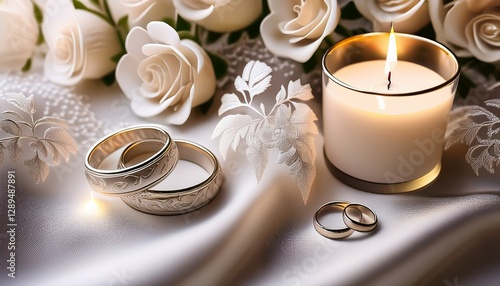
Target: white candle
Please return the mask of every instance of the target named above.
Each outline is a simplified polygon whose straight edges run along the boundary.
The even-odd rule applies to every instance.
[[[336,167],[345,173],[362,180],[378,183],[396,183],[407,182],[421,177],[428,173],[440,163],[447,120],[454,96],[453,86],[447,86],[427,92],[421,92],[444,83],[445,79],[433,70],[418,64],[400,60],[392,70],[391,89],[387,89],[388,80],[384,75],[385,60],[371,60],[348,65],[333,73],[334,77],[355,89],[383,94],[379,95],[365,93],[350,89],[330,81],[323,88],[324,145],[327,158]],[[400,93],[419,93],[415,95],[398,96]]]

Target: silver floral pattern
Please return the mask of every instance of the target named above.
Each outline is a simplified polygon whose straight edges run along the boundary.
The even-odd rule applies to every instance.
[[[300,80],[290,81],[287,87],[282,86],[275,98],[276,102],[271,108],[267,107],[262,103],[257,107],[253,106],[253,101],[256,96],[263,94],[270,85],[272,69],[265,63],[258,61],[251,61],[244,67],[242,76],[237,76],[234,83],[236,90],[241,94],[229,93],[223,95],[219,113],[221,115],[237,108],[242,108],[252,111],[253,117],[247,114],[233,114],[227,115],[220,120],[212,134],[212,138],[220,137],[219,148],[224,160],[230,147],[235,152],[242,141],[246,142],[246,155],[254,170],[257,179],[259,182],[269,161],[269,152],[275,148],[279,151],[277,163],[288,165],[290,175],[294,178],[301,192],[304,202],[306,202],[316,174],[315,160],[316,156],[316,151],[314,143],[314,135],[319,133],[315,122],[317,118],[311,107],[300,101],[307,101],[313,98],[310,85],[301,85]]]
[[[11,161],[15,163],[20,159],[23,151],[27,149],[22,147],[25,140],[29,147],[29,151],[33,156],[23,161],[28,168],[36,184],[45,181],[49,173],[49,166],[59,165],[63,160],[68,162],[71,155],[77,153],[78,147],[72,136],[69,132],[67,123],[58,117],[45,116],[35,120],[36,109],[33,95],[27,97],[22,93],[13,93],[5,94],[6,101],[12,105],[12,109],[1,111],[7,117],[0,120],[0,128],[6,135],[0,139],[0,166],[4,161],[5,153],[8,153]]]
[[[495,166],[500,166],[500,98],[484,100],[485,107],[477,105],[473,105],[457,108],[453,110],[451,116],[453,122],[454,116],[458,118],[457,126],[448,137],[445,147],[446,149],[456,144],[467,144],[469,147],[465,156],[466,161],[470,164],[476,175],[479,175],[479,171],[483,168],[490,173],[495,173]]]
[[[126,196],[121,197],[126,204],[137,210],[151,214],[166,215],[171,215],[187,213],[198,209],[204,206],[213,199],[221,187],[223,180],[222,170],[218,169],[215,176],[208,184],[204,184],[199,188],[195,188],[184,191],[149,191],[149,190]]]
[[[66,170],[78,152],[90,147],[102,134],[102,122],[96,119],[94,114],[90,109],[86,96],[77,94],[70,88],[62,87],[50,82],[40,74],[20,73],[0,74],[0,77],[0,143],[0,165],[19,168],[19,170],[26,168],[36,184],[45,182],[52,170],[57,179],[62,179],[61,170]]]

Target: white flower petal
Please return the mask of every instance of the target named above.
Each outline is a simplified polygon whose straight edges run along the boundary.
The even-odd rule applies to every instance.
[[[186,3],[182,0],[173,0],[173,3],[176,8],[182,16],[184,18],[189,21],[191,21],[196,22],[206,18],[211,14],[212,14],[215,8],[214,6],[210,6],[204,9],[197,9],[192,7]]]
[[[262,0],[236,0],[214,1],[214,5],[207,5],[207,3],[196,3],[204,5],[195,5],[191,1],[183,0],[174,0],[173,2],[178,12],[183,18],[200,25],[211,31],[220,32],[229,32],[238,30],[248,26],[255,20],[258,18],[262,10]]]
[[[450,9],[444,21],[443,27],[447,34],[447,40],[452,43],[461,47],[467,47],[468,44],[466,39],[465,30],[466,23],[465,19],[470,19],[476,15],[469,10],[468,10],[466,2],[458,2]]]
[[[195,92],[193,87],[191,87],[191,89],[190,96],[187,97],[182,105],[180,105],[178,109],[174,110],[172,109],[168,109],[165,113],[165,119],[167,123],[178,125],[184,124],[187,120],[191,112],[192,100],[194,96],[194,92]]]
[[[354,3],[359,12],[367,19],[373,23],[374,29],[376,31],[389,31],[392,22],[397,32],[413,33],[418,31],[426,25],[430,20],[427,0],[402,0],[398,1],[386,0],[354,0]]]
[[[340,10],[335,1],[324,0],[327,8],[325,13],[321,5],[314,6],[319,10],[314,12],[320,14],[324,14],[317,26],[311,27],[306,24],[304,27],[308,27],[309,31],[300,29],[295,33],[283,33],[283,22],[290,22],[285,17],[297,18],[297,13],[294,15],[289,12],[293,9],[288,3],[281,1],[270,4],[271,14],[265,17],[261,24],[260,29],[262,38],[267,48],[274,54],[278,56],[287,57],[299,62],[305,62],[310,59],[321,43],[324,37],[332,33],[339,21],[340,17]],[[299,7],[295,10],[299,11]]]
[[[20,70],[26,62],[32,56],[35,49],[38,36],[38,27],[33,12],[33,5],[31,1],[27,0],[19,0],[15,1],[4,1],[0,6],[0,35],[3,35],[0,38],[0,71],[5,71]]]
[[[115,67],[115,63],[110,59],[120,52],[121,48],[114,28],[101,18],[92,13],[82,10],[75,10],[73,6],[62,1],[55,11],[45,11],[46,16],[42,27],[49,50],[45,60],[44,69],[45,74],[50,80],[63,85],[73,85],[84,79],[95,79],[100,78],[112,71]]]
[[[130,31],[127,36],[125,43],[126,49],[128,54],[130,54],[138,58],[138,59],[143,57],[142,47],[147,43],[151,43],[152,39],[151,38],[146,30],[140,27],[135,27],[130,30]]]
[[[176,46],[180,45],[180,39],[178,34],[174,28],[163,22],[157,21],[152,21],[147,26],[147,30],[152,39],[160,43]]]
[[[120,59],[117,65],[115,74],[117,82],[123,92],[128,98],[133,99],[134,95],[133,90],[138,87],[143,83],[138,76],[139,61],[130,54],[126,54]]]

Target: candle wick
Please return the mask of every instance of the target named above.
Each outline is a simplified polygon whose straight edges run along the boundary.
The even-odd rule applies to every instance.
[[[390,90],[391,82],[391,71],[389,71],[388,76],[388,82],[387,89]]]

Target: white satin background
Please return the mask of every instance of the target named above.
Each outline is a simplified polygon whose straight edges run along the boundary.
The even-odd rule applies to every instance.
[[[317,161],[317,176],[307,203],[303,203],[298,189],[285,168],[277,165],[273,154],[259,184],[244,154],[233,153],[223,161],[218,148],[218,139],[212,140],[211,135],[220,118],[217,114],[222,91],[218,91],[209,113],[205,115],[195,110],[186,125],[169,127],[173,138],[194,141],[211,149],[221,162],[225,176],[224,185],[213,201],[198,211],[180,216],[157,216],[141,213],[130,208],[118,198],[94,194],[98,205],[98,211],[86,212],[85,205],[92,191],[83,174],[83,156],[87,150],[82,150],[58,176],[53,171],[45,183],[36,186],[21,165],[3,164],[0,185],[5,195],[6,171],[13,169],[17,172],[17,188],[16,279],[8,278],[6,267],[0,267],[0,285],[499,285],[500,279],[500,214],[500,175],[483,172],[477,177],[464,158],[466,146],[455,146],[444,153],[442,171],[437,181],[423,190],[407,194],[383,195],[368,193],[345,186],[328,172],[322,154],[323,142],[321,134],[316,137]],[[312,225],[312,217],[320,205],[333,200],[344,200],[364,204],[376,212],[380,224],[376,231],[368,235],[356,234],[344,240],[329,240],[317,234]],[[88,95],[91,106],[97,117],[105,122],[104,134],[121,126],[149,122],[135,116],[128,107],[128,102],[117,86],[109,88],[94,81],[77,87],[76,92]],[[7,257],[6,223],[2,223],[1,258]],[[320,120],[318,124],[322,130],[320,96],[310,104]],[[288,84],[276,70],[273,74],[273,88],[279,88],[279,84]],[[269,103],[273,103],[275,94],[270,90]],[[7,214],[6,207],[3,202],[0,211]]]

